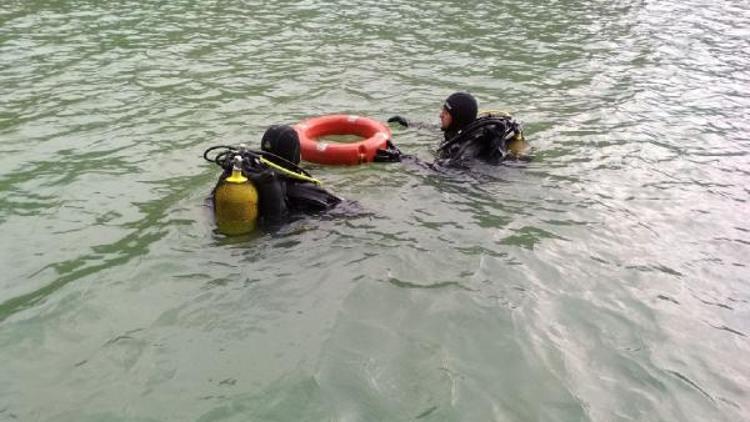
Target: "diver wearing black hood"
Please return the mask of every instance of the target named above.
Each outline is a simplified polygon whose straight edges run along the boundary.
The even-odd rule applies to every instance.
[[[260,153],[247,150],[242,172],[252,183],[257,191],[259,223],[267,227],[274,227],[286,222],[291,215],[299,213],[312,213],[327,210],[339,204],[342,200],[319,186],[319,182],[298,166],[301,158],[299,136],[292,126],[284,125],[273,125],[268,128],[262,137]],[[217,184],[217,188],[232,172],[232,166],[224,164],[225,171]]]
[[[456,136],[460,131],[477,118],[478,108],[477,101],[472,95],[465,92],[457,92],[449,96],[444,102],[440,113],[441,129],[444,133],[444,141],[448,141]]]
[[[504,113],[496,114],[489,113],[478,117],[478,105],[476,99],[470,94],[466,92],[457,92],[450,95],[443,103],[440,114],[440,127],[445,137],[438,147],[436,164],[458,166],[464,166],[470,161],[477,158],[492,163],[499,163],[510,155],[519,158],[526,146],[521,127],[512,117]],[[430,125],[410,122],[400,116],[393,116],[387,121],[398,123],[405,127],[414,126],[418,128],[429,128]]]
[[[261,149],[296,165],[300,162],[301,158],[299,137],[297,133],[291,126],[285,125],[272,125],[267,129],[262,138],[261,143]],[[283,162],[277,158],[270,156],[271,161],[283,166]]]
[[[328,192],[316,183],[307,180],[288,176],[296,171],[301,170],[298,166],[301,158],[299,136],[295,129],[287,125],[275,125],[268,128],[261,139],[261,150],[272,154],[267,156],[268,160],[280,167],[274,170],[269,169],[261,178],[267,181],[271,175],[272,183],[259,182],[259,202],[261,218],[265,214],[272,221],[279,219],[270,216],[284,217],[291,213],[310,213],[327,210],[342,202],[340,198]],[[291,172],[286,174],[284,170]]]

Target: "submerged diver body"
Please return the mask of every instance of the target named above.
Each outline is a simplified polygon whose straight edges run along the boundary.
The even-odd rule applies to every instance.
[[[280,173],[269,168],[261,172],[257,178],[260,189],[260,197],[261,217],[273,222],[287,217],[291,214],[308,214],[327,210],[334,207],[340,203],[342,199],[322,188],[319,181],[309,178],[288,177],[289,173]],[[261,143],[261,150],[268,153],[268,159],[279,167],[291,171],[301,171],[299,164],[301,158],[299,138],[297,132],[289,125],[276,125],[268,128],[264,134]],[[303,171],[308,177],[309,173]],[[280,190],[280,194],[275,193]]]
[[[434,165],[442,165],[460,167],[465,167],[473,160],[478,159],[492,164],[496,164],[510,158],[521,159],[528,146],[523,135],[521,125],[507,113],[488,113],[478,116],[479,111],[477,101],[471,94],[464,92],[456,92],[448,97],[443,103],[439,117],[440,121],[440,129],[443,133],[443,140],[437,148],[437,158]],[[426,129],[434,129],[433,125],[409,121],[401,116],[392,116],[387,122],[394,122],[406,127],[414,127]]]
[[[211,147],[204,154],[204,158],[221,166],[224,170],[211,196],[217,222],[221,227],[223,217],[234,218],[235,214],[223,210],[235,207],[245,215],[244,219],[254,221],[244,225],[242,229],[229,229],[236,234],[252,231],[257,223],[266,228],[278,227],[296,214],[308,214],[327,210],[339,204],[343,200],[320,187],[320,182],[299,166],[300,158],[300,145],[297,133],[290,125],[275,125],[268,128],[264,134],[261,143],[261,151],[255,151],[242,147]],[[232,178],[236,176],[246,178],[255,192],[229,204],[224,199],[222,188],[231,183],[248,184],[240,179],[236,183]],[[208,159],[208,152],[220,148],[225,149],[213,159]]]

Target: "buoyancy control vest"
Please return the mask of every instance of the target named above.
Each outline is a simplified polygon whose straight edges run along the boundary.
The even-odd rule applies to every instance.
[[[511,146],[515,143],[525,143],[521,125],[509,115],[490,115],[479,117],[450,138],[443,141],[437,149],[438,159],[442,164],[453,165],[460,165],[470,159],[480,159],[495,164],[518,154]]]

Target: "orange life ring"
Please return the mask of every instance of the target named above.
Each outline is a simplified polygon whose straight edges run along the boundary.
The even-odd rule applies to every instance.
[[[309,119],[298,123],[294,127],[299,136],[302,160],[322,164],[331,164],[354,165],[373,161],[378,149],[385,149],[387,142],[391,137],[391,131],[385,124],[366,117],[351,115],[327,115]],[[319,137],[330,135],[356,135],[365,139],[355,143],[334,143],[320,142]]]

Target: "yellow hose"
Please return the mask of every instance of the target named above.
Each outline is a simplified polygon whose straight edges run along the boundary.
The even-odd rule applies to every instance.
[[[307,176],[303,174],[294,172],[290,170],[276,164],[268,160],[263,157],[260,157],[260,162],[271,168],[284,174],[295,179],[310,182],[321,186],[321,181],[312,177]]]

